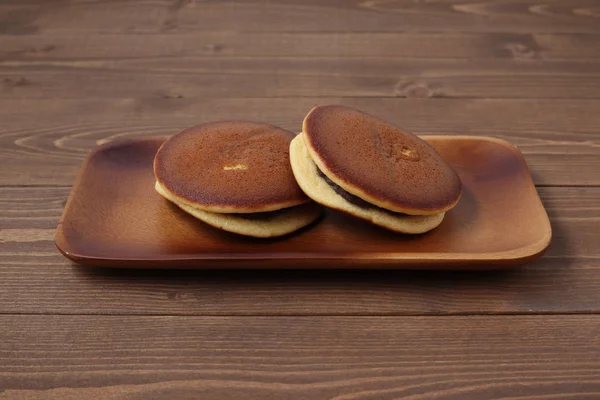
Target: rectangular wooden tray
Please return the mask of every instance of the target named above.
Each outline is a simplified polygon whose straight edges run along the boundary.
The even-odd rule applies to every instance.
[[[56,234],[56,245],[65,256],[77,263],[110,267],[153,268],[375,268],[484,269],[508,267],[531,261],[542,254],[550,244],[551,228],[546,212],[539,198],[522,154],[506,141],[492,138],[459,136],[423,136],[457,171],[464,183],[464,192],[459,204],[447,214],[442,224],[430,233],[414,236],[398,234],[328,209],[318,223],[285,237],[274,239],[254,239],[218,230],[191,217],[155,193],[152,165],[155,152],[166,138],[142,138],[111,142],[96,148],[83,164],[67,203]]]

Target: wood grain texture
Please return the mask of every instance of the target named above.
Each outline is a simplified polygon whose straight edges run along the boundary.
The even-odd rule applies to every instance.
[[[0,61],[0,98],[8,99],[33,98],[119,98],[132,94],[141,98],[171,96],[176,98],[269,97],[373,97],[442,98],[600,98],[600,62],[542,61],[520,62],[497,60],[407,60],[403,58],[390,58],[242,57],[186,57],[180,57],[98,60],[16,61]]]
[[[285,0],[258,2],[253,0],[213,1],[188,1],[148,0],[136,2],[86,1],[57,1],[48,3],[42,0],[30,1],[11,0],[3,2],[0,8],[0,25],[3,33],[13,34],[52,33],[135,33],[223,31],[278,32],[284,31],[303,32],[396,32],[400,31],[471,32],[505,32],[598,33],[600,29],[598,23],[599,9],[596,0],[576,0],[565,2],[528,0],[500,1],[469,0],[465,1],[439,0],[424,2],[400,0],[335,0],[324,2],[317,0]]]
[[[57,252],[52,241],[56,225],[68,193],[69,188],[4,188],[0,194],[0,249],[0,312],[7,313],[214,315],[367,315],[539,313],[576,313],[600,311],[600,271],[596,266],[600,253],[597,242],[600,213],[600,188],[538,188],[553,225],[553,243],[546,255],[536,262],[514,271],[478,273],[378,271],[219,271],[117,271],[73,266]]]
[[[539,187],[552,221],[555,242],[544,258],[521,269],[504,273],[313,271],[257,272],[249,271],[111,271],[73,266],[56,251],[52,240],[59,216],[82,159],[96,144],[122,137],[170,134],[187,126],[212,120],[237,118],[268,121],[296,131],[307,111],[316,104],[341,103],[375,114],[418,133],[486,135],[501,137],[521,147],[540,185],[600,185],[598,65],[600,58],[600,5],[597,0],[436,0],[420,1],[398,0],[153,0],[131,1],[91,0],[6,0],[0,2],[0,392],[0,399],[234,398],[363,399],[565,398],[592,399],[600,398],[600,316],[563,314],[600,312],[599,246],[600,187]],[[475,316],[470,314],[529,314]]]
[[[417,134],[459,134],[492,136],[504,139],[516,145],[525,155],[537,185],[600,185],[600,143],[598,133],[600,126],[600,100],[431,99],[369,98],[296,98],[282,99],[258,98],[238,99],[186,98],[175,92],[140,98],[100,99],[26,99],[0,100],[0,154],[6,167],[0,169],[0,185],[29,185],[42,184],[71,185],[83,159],[88,151],[100,143],[118,138],[170,134],[191,125],[211,121],[232,119],[266,121],[293,131],[301,130],[301,122],[308,111],[317,104],[343,104],[369,112]]]
[[[133,399],[144,398],[263,399],[267,398],[330,399],[386,399],[541,398],[565,398],[592,399],[600,396],[600,316],[516,316],[435,318],[427,317],[287,317],[255,318],[76,316],[1,316],[0,375],[3,390],[0,399]]]
[[[75,61],[194,57],[246,57],[359,58],[372,57],[412,59],[489,59],[522,61],[535,60],[564,60],[571,61],[600,59],[600,34],[482,32],[476,33],[446,32],[442,33],[410,32],[279,32],[242,32],[213,30],[193,33],[168,32],[153,34],[106,33],[99,35],[77,35],[66,33],[48,34],[7,34],[2,37],[0,61]]]

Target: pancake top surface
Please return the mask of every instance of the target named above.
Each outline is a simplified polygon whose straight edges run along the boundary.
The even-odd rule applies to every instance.
[[[274,210],[307,202],[308,200],[295,181],[289,161],[289,145],[295,134],[272,125],[250,122],[217,122],[191,127],[174,135],[165,142],[159,150],[154,160],[154,170],[157,180],[168,190],[191,205],[217,212],[253,212]]]
[[[381,207],[400,212],[417,212],[421,211],[429,213],[444,211],[454,206],[460,197],[462,186],[457,174],[430,145],[418,137],[375,117],[348,107],[331,105],[315,107],[305,118],[303,128],[306,143],[313,158],[326,175],[345,190]]]

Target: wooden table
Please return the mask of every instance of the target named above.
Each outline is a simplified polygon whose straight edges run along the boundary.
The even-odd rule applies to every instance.
[[[95,1],[4,1],[0,10],[0,399],[200,398],[205,399],[379,399],[587,398],[600,399],[600,2],[595,0],[464,0],[367,0]],[[553,224],[554,242],[544,258],[520,269],[502,272],[304,271],[122,271],[75,266],[55,250],[52,235],[83,157],[96,145],[117,138],[171,133],[189,125],[220,119],[247,119],[267,121],[295,131],[312,105],[342,103],[380,116],[418,133],[486,135],[507,139],[523,150]]]

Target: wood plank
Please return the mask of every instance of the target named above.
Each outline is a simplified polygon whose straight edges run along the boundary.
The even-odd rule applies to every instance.
[[[156,398],[251,399],[279,398],[294,399],[369,399],[556,398],[592,399],[600,396],[600,316],[402,317],[301,317],[259,318],[68,316],[1,316],[0,375],[3,389],[0,398],[55,399]]]
[[[0,98],[107,98],[168,96],[221,98],[226,97],[389,97],[428,98],[600,98],[600,62],[533,61],[521,63],[499,60],[408,60],[401,58],[373,58],[235,57],[155,57],[141,59],[30,61],[0,61]]]
[[[183,1],[155,0],[116,2],[104,0],[57,2],[11,0],[2,3],[0,9],[0,32],[11,34],[52,33],[78,33],[82,32],[105,33],[125,32],[131,33],[182,32],[213,31],[217,30],[262,32],[315,31],[338,32],[456,31],[471,32],[548,32],[555,33],[588,32],[599,33],[598,16],[600,12],[596,0],[575,0],[564,2],[531,0],[493,1],[468,0],[464,1],[437,0],[424,2],[373,0],[335,0],[324,2],[317,0],[285,0],[258,2],[253,0],[209,1]]]
[[[600,270],[597,266],[600,255],[597,240],[600,233],[600,188],[538,188],[553,224],[553,245],[543,258],[527,266],[510,271],[484,272],[334,271],[128,271],[75,266],[61,256],[52,243],[54,231],[68,193],[69,188],[3,188],[0,195],[0,313],[223,315],[414,315],[548,313],[600,313]]]
[[[518,33],[496,32],[469,33],[453,32],[437,33],[415,32],[280,32],[276,34],[268,32],[205,31],[194,33],[130,34],[75,35],[66,33],[58,34],[6,35],[1,37],[0,60],[32,60],[39,61],[121,59],[164,57],[275,57],[362,57],[400,57],[404,59],[424,58],[493,59],[518,60],[598,60],[600,56],[600,34]]]
[[[46,184],[71,185],[81,162],[89,150],[98,143],[117,138],[150,135],[163,135],[175,132],[185,127],[204,122],[230,119],[267,121],[294,131],[300,130],[303,118],[312,107],[319,104],[343,104],[364,110],[405,128],[418,134],[459,134],[496,136],[507,140],[518,146],[525,154],[537,185],[600,185],[600,137],[596,134],[600,128],[600,100],[516,100],[484,99],[316,98],[283,98],[279,99],[257,98],[180,98],[177,93],[140,98],[102,99],[28,99],[0,100],[0,153],[7,168],[0,168],[0,185],[27,185]]]

